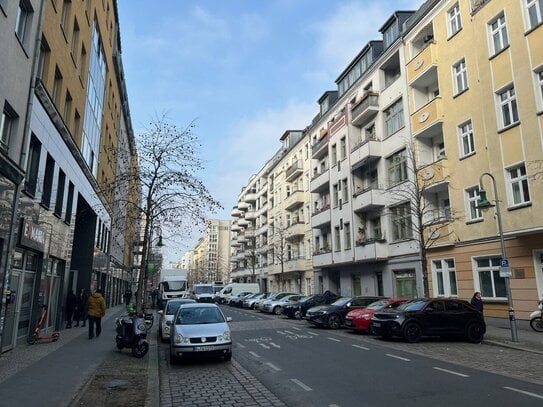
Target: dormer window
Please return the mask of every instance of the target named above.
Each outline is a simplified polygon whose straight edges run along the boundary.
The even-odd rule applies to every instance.
[[[399,29],[397,20],[395,20],[391,25],[391,26],[386,29],[383,34],[384,46],[386,48],[387,48],[398,38],[399,34]]]

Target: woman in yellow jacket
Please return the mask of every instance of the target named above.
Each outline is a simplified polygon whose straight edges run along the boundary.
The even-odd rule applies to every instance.
[[[94,327],[96,324],[96,337],[99,337],[101,333],[101,318],[105,315],[106,307],[105,301],[102,295],[101,289],[97,289],[95,293],[90,296],[89,297],[86,305],[86,309],[89,321],[89,339],[93,338],[95,333],[94,331]]]

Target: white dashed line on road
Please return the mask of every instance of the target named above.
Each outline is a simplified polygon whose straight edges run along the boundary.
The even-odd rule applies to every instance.
[[[251,351],[248,353],[252,355],[252,356],[256,358],[260,358],[260,356],[256,353],[252,351]]]
[[[272,342],[271,342],[268,344],[276,348],[280,348],[281,346],[276,344]]]
[[[538,394],[522,390],[506,386],[504,386],[504,388],[509,390],[523,394],[529,396],[540,399],[543,399],[543,395]]]
[[[294,332],[285,330],[284,332],[291,335],[295,335],[295,333]]]
[[[270,347],[265,344],[261,343],[259,343],[260,346],[266,349],[270,349]]]
[[[455,375],[462,377],[469,377],[469,375],[464,374],[457,372],[442,368],[437,367],[433,367],[433,369],[447,373]]]
[[[359,349],[366,350],[370,350],[370,348],[364,346],[353,344],[352,346]]]
[[[269,362],[267,363],[265,364],[274,370],[276,371],[280,371],[282,370],[278,367]]]
[[[302,329],[297,327],[292,327],[290,328],[298,331],[302,331]]]
[[[310,335],[317,336],[319,336],[319,334],[312,332],[306,332]]]
[[[326,338],[332,341],[339,342],[341,342],[341,340],[335,338],[329,337]]]
[[[303,389],[307,391],[312,391],[312,388],[303,383],[297,379],[290,379],[292,382],[296,384]]]
[[[402,357],[397,355],[391,354],[386,354],[386,356],[401,360],[409,362],[410,360],[410,359]]]
[[[241,348],[246,348],[246,346],[240,343],[237,343],[237,346]]]

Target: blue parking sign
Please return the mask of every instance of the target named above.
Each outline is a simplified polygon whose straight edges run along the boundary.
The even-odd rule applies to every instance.
[[[503,267],[509,267],[509,263],[508,259],[504,258],[502,258],[501,261],[500,266]]]

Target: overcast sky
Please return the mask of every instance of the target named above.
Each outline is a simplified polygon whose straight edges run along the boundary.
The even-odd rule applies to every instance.
[[[203,146],[202,157],[208,165],[201,177],[215,198],[223,204],[224,210],[210,217],[217,219],[230,219],[231,208],[237,203],[238,194],[251,175],[256,173],[281,145],[279,139],[286,129],[304,129],[318,112],[317,100],[325,91],[338,89],[334,81],[369,40],[381,39],[380,28],[395,10],[417,10],[423,0],[370,0],[348,1],[313,0],[161,0],[157,3],[141,0],[118,0],[123,61],[133,126],[136,133],[141,132],[156,115],[164,113],[180,127],[196,120],[195,132]],[[168,261],[178,259],[187,250],[193,248],[198,237],[197,233],[181,242],[166,242],[164,253]]]

